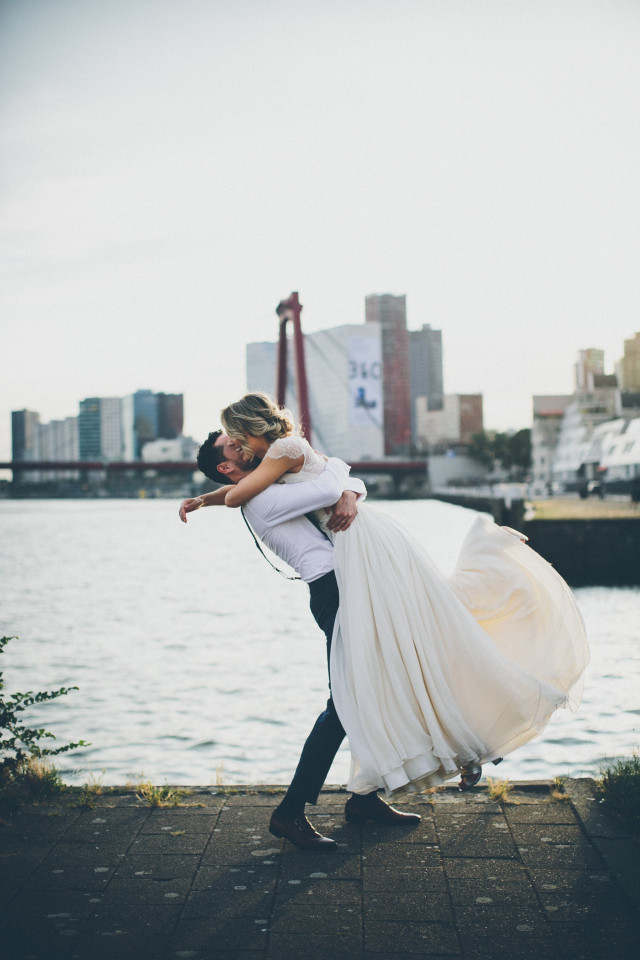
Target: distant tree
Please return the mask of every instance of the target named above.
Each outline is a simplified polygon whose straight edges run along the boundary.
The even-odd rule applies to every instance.
[[[471,457],[479,463],[487,467],[492,467],[494,460],[493,440],[490,434],[483,430],[472,435],[469,450]]]
[[[525,428],[512,434],[493,431],[483,431],[476,433],[472,436],[469,448],[470,455],[478,462],[492,469],[499,467],[505,470],[520,474],[526,472],[531,464],[531,429]]]

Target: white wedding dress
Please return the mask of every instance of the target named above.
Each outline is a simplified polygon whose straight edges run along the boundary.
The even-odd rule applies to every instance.
[[[463,543],[453,576],[445,579],[407,530],[368,504],[362,504],[350,529],[332,537],[340,604],[333,635],[330,665],[331,686],[335,707],[348,737],[352,758],[348,790],[363,794],[384,787],[387,797],[431,787],[453,777],[472,761],[482,763],[505,755],[537,735],[557,707],[579,705],[588,652],[584,623],[568,586],[552,567],[514,534],[479,515]],[[305,456],[301,472],[283,476],[286,482],[307,481],[323,470],[325,461],[302,437],[287,437],[272,444],[266,456]]]

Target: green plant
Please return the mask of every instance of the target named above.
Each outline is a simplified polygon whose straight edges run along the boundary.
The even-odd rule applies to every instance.
[[[165,784],[163,787],[154,786],[150,781],[143,781],[138,784],[136,797],[154,807],[177,806],[182,795],[182,791],[172,788]]]
[[[601,769],[600,776],[596,782],[597,792],[606,809],[614,815],[635,834],[640,834],[640,756],[635,751],[630,758],[625,758],[614,761]]]
[[[487,787],[488,793],[491,799],[499,802],[510,803],[509,796],[512,789],[512,786],[507,779],[503,781],[499,780],[493,780],[487,777]]]
[[[30,707],[65,695],[78,687],[62,688],[53,691],[4,694],[3,674],[0,670],[0,798],[18,799],[24,793],[39,797],[48,796],[60,790],[63,786],[56,769],[47,758],[87,745],[83,740],[56,747],[41,746],[40,741],[47,739],[55,739],[55,735],[44,729],[26,726],[19,715]],[[0,637],[0,654],[7,644],[18,637]]]
[[[569,802],[569,797],[565,791],[565,783],[568,777],[564,776],[555,776],[553,779],[550,789],[550,795],[553,800],[560,802]]]

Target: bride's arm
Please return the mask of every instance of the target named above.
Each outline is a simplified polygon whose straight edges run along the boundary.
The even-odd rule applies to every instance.
[[[239,507],[258,494],[263,491],[287,472],[301,466],[304,460],[303,456],[293,457],[283,456],[276,458],[265,456],[261,464],[248,476],[241,480],[229,490],[225,498],[225,504],[229,507]]]

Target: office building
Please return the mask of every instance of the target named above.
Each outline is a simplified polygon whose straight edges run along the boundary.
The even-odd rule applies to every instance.
[[[483,431],[483,395],[465,395],[456,394],[443,396],[442,410],[429,410],[427,397],[419,397],[416,402],[416,420],[417,442],[419,448],[429,451],[460,445],[469,445],[473,434]]]
[[[182,436],[184,415],[184,403],[182,394],[168,394],[161,392],[157,394],[158,424],[158,438],[170,440],[175,439]]]
[[[624,340],[624,354],[618,365],[620,384],[621,390],[626,393],[640,393],[640,333],[636,333],[633,338]]]
[[[533,488],[536,493],[550,492],[552,481],[552,468],[559,439],[564,415],[567,408],[572,399],[571,395],[541,395],[533,397],[533,420],[531,433],[532,479]]]
[[[373,294],[365,297],[365,325],[379,326],[381,333],[382,359],[382,386],[384,410],[384,451],[386,455],[395,454],[407,455],[410,451],[412,438],[411,423],[411,390],[409,360],[409,340],[406,322],[406,295],[396,296],[389,294]]]
[[[577,363],[575,365],[575,387],[577,391],[587,391],[593,389],[594,382],[593,377],[604,374],[604,351],[600,349],[589,348],[584,350],[579,351]]]
[[[88,461],[95,460],[120,461],[123,457],[121,402],[119,398],[112,397],[106,398],[93,397],[80,401],[78,420],[79,459]]]

